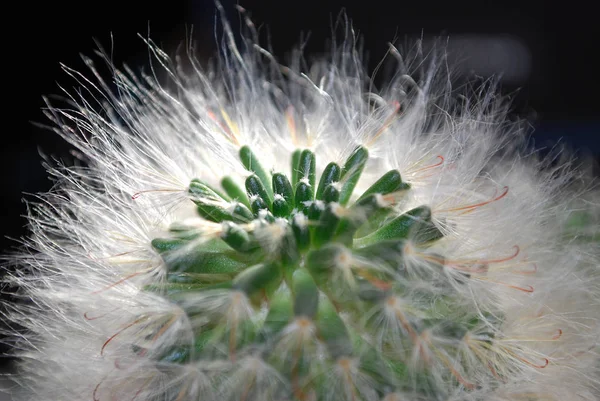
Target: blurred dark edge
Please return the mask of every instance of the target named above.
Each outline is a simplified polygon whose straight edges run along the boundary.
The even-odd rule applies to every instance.
[[[463,60],[461,74],[474,73],[484,77],[503,72],[502,91],[514,94],[514,115],[529,121],[535,129],[533,136],[537,145],[544,146],[558,140],[579,154],[597,158],[600,153],[600,124],[598,96],[600,85],[595,14],[585,5],[551,6],[546,2],[501,1],[497,2],[469,1],[390,2],[383,0],[356,2],[338,0],[285,2],[273,0],[239,1],[258,26],[263,40],[269,39],[275,55],[283,61],[287,51],[299,41],[301,32],[311,33],[306,52],[313,55],[322,52],[331,33],[331,24],[344,7],[357,33],[363,36],[371,72],[385,53],[389,41],[446,35],[450,37],[450,49]],[[22,194],[47,191],[51,185],[43,168],[38,150],[69,163],[72,158],[66,143],[50,132],[31,123],[44,123],[42,96],[59,93],[57,82],[71,89],[75,83],[61,71],[60,62],[79,70],[85,69],[78,53],[92,55],[96,48],[93,37],[109,50],[117,66],[126,63],[135,70],[147,64],[149,54],[144,42],[136,35],[148,36],[171,55],[190,35],[197,43],[198,57],[205,59],[215,52],[215,8],[211,0],[176,0],[168,3],[133,0],[126,2],[111,0],[96,3],[59,0],[39,3],[13,2],[14,11],[3,13],[4,104],[3,113],[6,123],[3,129],[1,167],[3,173],[1,250],[3,255],[16,245],[14,240],[26,234]],[[234,27],[238,29],[239,23],[233,2],[222,1]],[[0,351],[4,354],[10,347],[5,344]],[[9,358],[5,358],[3,366],[8,367]],[[11,300],[5,293],[2,299]]]

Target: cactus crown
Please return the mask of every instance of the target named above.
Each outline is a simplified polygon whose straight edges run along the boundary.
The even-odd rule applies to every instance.
[[[153,239],[152,247],[161,254],[168,271],[166,283],[146,287],[179,305],[188,317],[194,336],[188,342],[155,352],[157,364],[189,364],[234,363],[249,366],[242,377],[221,379],[211,385],[221,388],[222,399],[249,400],[398,400],[408,393],[413,399],[440,400],[453,388],[472,389],[467,363],[457,357],[465,344],[483,354],[494,340],[493,317],[482,315],[459,299],[454,287],[470,279],[466,270],[451,280],[444,273],[444,256],[427,253],[428,246],[444,236],[433,220],[427,204],[401,213],[398,206],[410,188],[396,169],[384,174],[362,194],[352,194],[369,156],[366,147],[358,146],[343,164],[328,163],[317,182],[315,154],[309,150],[297,150],[291,156],[291,175],[267,172],[251,149],[245,146],[238,152],[242,163],[251,174],[245,179],[245,191],[229,177],[222,178],[220,189],[193,179],[187,192],[204,224],[197,226],[178,224],[170,228],[170,237]],[[405,260],[420,256],[420,272],[411,271]],[[428,280],[428,287],[419,286],[416,278]],[[441,389],[439,383],[450,383]]]

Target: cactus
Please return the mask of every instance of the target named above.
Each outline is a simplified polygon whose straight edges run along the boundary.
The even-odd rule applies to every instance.
[[[291,157],[290,177],[282,173],[268,174],[249,147],[240,148],[240,159],[250,174],[245,181],[246,193],[228,177],[220,191],[196,179],[190,183],[188,194],[204,221],[197,227],[174,224],[169,237],[153,239],[152,246],[162,257],[167,269],[166,283],[147,288],[180,306],[193,324],[193,341],[168,348],[154,356],[157,363],[197,363],[257,358],[266,366],[261,368],[282,379],[277,385],[260,387],[251,374],[230,390],[242,399],[329,399],[334,396],[346,400],[380,399],[393,400],[396,393],[414,390],[422,399],[438,400],[445,394],[434,386],[429,364],[445,365],[442,375],[457,387],[476,387],[463,377],[464,368],[451,362],[445,354],[459,345],[467,333],[478,332],[482,344],[492,344],[497,329],[490,319],[483,319],[474,307],[461,308],[448,278],[442,272],[445,263],[442,255],[430,255],[427,268],[418,273],[427,277],[435,291],[416,290],[404,256],[427,251],[428,245],[444,236],[432,220],[430,209],[426,204],[398,214],[395,210],[410,189],[397,170],[390,170],[350,203],[354,189],[368,160],[368,150],[361,146],[353,151],[342,166],[330,161],[317,183],[316,156],[310,149],[298,150],[299,157]],[[414,370],[410,369],[416,352],[425,363]],[[435,338],[443,339],[450,347],[435,346]],[[461,279],[468,280],[470,275],[464,272]],[[420,304],[412,302],[417,297],[421,298]]]
[[[349,26],[343,42],[334,45],[329,56],[306,69],[298,54],[289,67],[282,67],[269,52],[250,39],[257,36],[250,21],[243,51],[237,47],[227,21],[223,21],[226,42],[220,62],[205,70],[192,58],[193,74],[188,75],[150,42],[150,49],[171,81],[162,87],[155,77],[111,68],[116,90],[104,81],[91,60],[86,59],[96,81],[80,78],[97,104],[75,97],[70,109],[49,106],[48,115],[86,163],[87,167],[48,166],[57,183],[54,189],[30,204],[28,220],[31,234],[11,263],[16,267],[4,281],[18,288],[24,303],[4,306],[6,320],[25,327],[26,333],[8,332],[19,362],[17,399],[26,401],[595,401],[600,395],[600,285],[597,193],[590,190],[586,175],[569,160],[540,161],[525,143],[526,132],[508,120],[509,108],[492,83],[466,87],[462,97],[449,85],[444,48],[433,49],[426,57],[420,45],[403,57],[394,46],[389,49],[397,68],[384,89],[377,91],[363,69]]]

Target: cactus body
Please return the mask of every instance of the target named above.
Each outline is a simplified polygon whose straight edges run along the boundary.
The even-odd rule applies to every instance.
[[[502,318],[481,316],[474,305],[466,306],[453,286],[469,281],[469,273],[462,273],[459,281],[444,275],[445,261],[442,255],[427,256],[429,246],[444,236],[433,221],[430,207],[424,205],[402,212],[397,211],[410,189],[396,169],[384,174],[360,194],[352,193],[369,158],[366,147],[356,147],[341,168],[334,162],[328,163],[317,182],[315,154],[309,150],[297,150],[298,158],[291,157],[290,176],[280,172],[268,174],[250,148],[242,146],[239,157],[250,174],[246,181],[246,193],[230,187],[231,178],[223,178],[223,189],[233,199],[227,199],[198,180],[193,180],[188,191],[190,199],[198,206],[198,215],[222,226],[210,235],[202,235],[202,227],[191,227],[175,224],[168,238],[156,238],[151,243],[163,259],[168,273],[166,283],[146,288],[180,306],[191,322],[198,320],[189,342],[156,355],[155,363],[235,363],[246,358],[260,360],[261,368],[278,380],[263,389],[252,374],[236,383],[235,397],[242,393],[242,400],[395,400],[403,394],[410,394],[420,400],[443,400],[450,388],[474,389],[477,385],[468,380],[468,366],[455,362],[454,356],[475,332],[482,349],[492,348]],[[429,265],[420,272],[409,272],[406,257],[420,252]],[[421,290],[413,288],[425,275],[430,287]],[[450,386],[439,388],[434,383],[440,379],[432,375],[441,375]],[[242,204],[248,198],[252,206],[252,216]],[[233,206],[210,206],[216,202],[230,202]],[[203,303],[219,304],[215,310]],[[244,213],[231,213],[241,207]],[[212,391],[220,393],[217,383]]]

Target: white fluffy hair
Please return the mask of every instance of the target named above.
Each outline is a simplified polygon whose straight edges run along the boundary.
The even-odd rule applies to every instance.
[[[173,223],[189,220],[207,234],[220,232],[218,225],[196,219],[186,191],[192,178],[217,186],[226,174],[242,183],[249,174],[238,158],[239,147],[248,144],[270,171],[289,171],[291,153],[300,147],[313,150],[318,160],[343,162],[358,144],[368,147],[370,158],[356,192],[360,193],[385,172],[396,168],[413,187],[397,207],[398,214],[422,204],[431,205],[433,219],[446,236],[425,250],[413,245],[405,248],[407,271],[417,285],[431,292],[427,271],[438,254],[445,257],[443,272],[463,303],[474,305],[482,316],[501,312],[503,319],[492,346],[475,331],[450,347],[442,332],[433,331],[410,362],[417,368],[430,353],[432,377],[452,401],[563,400],[600,400],[600,295],[599,242],[591,240],[598,225],[592,219],[583,232],[564,229],[576,214],[596,218],[596,199],[585,173],[561,150],[542,160],[529,148],[524,125],[508,120],[509,105],[491,81],[454,88],[442,44],[425,51],[419,42],[403,53],[391,46],[386,60],[394,65],[394,73],[379,90],[366,73],[350,24],[343,24],[344,40],[334,41],[328,56],[307,66],[299,50],[285,67],[257,42],[250,22],[248,35],[237,44],[225,20],[223,53],[211,68],[202,68],[192,56],[190,73],[148,41],[155,63],[149,75],[116,69],[104,52],[98,52],[112,71],[112,82],[105,82],[91,60],[85,59],[91,73],[87,76],[65,67],[65,71],[81,85],[81,91],[71,95],[66,109],[49,105],[47,112],[58,133],[76,149],[86,167],[48,166],[56,186],[29,204],[29,234],[20,253],[10,258],[7,282],[16,287],[23,302],[5,305],[5,319],[24,328],[8,334],[18,361],[14,393],[18,400],[60,401],[93,400],[212,401],[245,399],[242,389],[252,380],[257,390],[251,393],[254,401],[289,399],[274,390],[287,380],[257,355],[243,355],[234,363],[219,359],[159,366],[150,354],[190,340],[202,321],[189,318],[180,303],[176,305],[144,288],[166,280],[164,261],[149,244]],[[233,319],[254,314],[246,300],[224,290],[189,299],[204,314],[226,309]],[[386,337],[403,331],[402,322],[385,310],[372,312]],[[379,400],[369,381],[356,372],[355,399]],[[331,390],[322,400],[350,400],[336,370],[331,372]],[[401,304],[417,312],[428,300],[400,297],[385,305],[392,311]],[[409,392],[387,394],[383,400],[420,400]],[[460,385],[447,384],[447,369],[452,370]],[[458,286],[465,265],[472,280]],[[276,233],[265,231],[260,238],[276,242]],[[155,66],[168,78],[159,84]],[[134,352],[152,341],[149,353]]]

